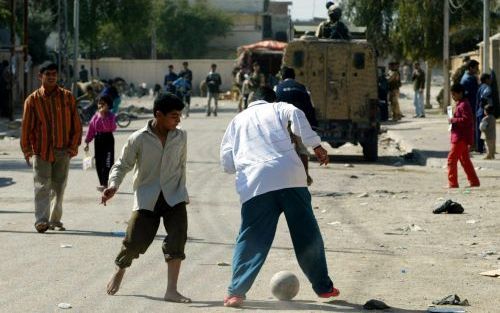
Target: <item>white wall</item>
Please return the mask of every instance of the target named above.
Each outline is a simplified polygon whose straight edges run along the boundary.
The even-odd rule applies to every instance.
[[[189,61],[189,67],[193,72],[193,90],[197,95],[199,83],[205,79],[210,70],[210,66],[213,62],[218,66],[217,70],[221,75],[223,84],[221,90],[226,91],[230,89],[232,84],[232,77],[231,73],[235,64],[235,60],[133,60],[111,59],[100,59],[93,61],[94,69],[98,67],[99,71],[100,79],[108,79],[118,77],[125,79],[127,83],[134,83],[136,86],[141,83],[145,82],[148,88],[152,88],[157,83],[163,86],[164,77],[168,70],[168,65],[172,64],[177,74],[182,68],[182,61]],[[79,70],[82,63],[90,72],[90,60],[80,60],[78,63]]]

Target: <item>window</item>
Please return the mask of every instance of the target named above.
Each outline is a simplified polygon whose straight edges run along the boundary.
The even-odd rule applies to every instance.
[[[302,51],[295,51],[293,57],[293,67],[298,68],[303,67],[304,63],[304,52]]]
[[[364,69],[365,67],[365,54],[363,53],[355,53],[353,57],[353,64],[356,69]]]

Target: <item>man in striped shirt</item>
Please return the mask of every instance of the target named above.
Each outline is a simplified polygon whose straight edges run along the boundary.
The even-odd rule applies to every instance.
[[[58,86],[57,81],[58,76],[57,65],[53,63],[40,66],[39,77],[42,86],[36,90],[25,100],[22,124],[21,147],[28,166],[33,166],[34,174],[35,214],[35,227],[38,232],[42,233],[49,229],[65,230],[61,221],[62,213],[62,202],[68,174],[70,158],[76,156],[81,142],[82,130],[81,122],[76,108],[75,99],[71,92]],[[29,161],[33,156],[33,164]]]

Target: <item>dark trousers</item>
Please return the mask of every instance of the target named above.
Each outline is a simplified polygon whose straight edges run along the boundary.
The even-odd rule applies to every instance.
[[[110,132],[106,132],[104,133],[98,133],[96,134],[94,143],[95,147],[95,153],[96,169],[99,181],[101,186],[108,186],[108,179],[110,170],[114,163],[114,135]]]
[[[129,221],[126,233],[121,250],[115,260],[115,264],[120,268],[128,268],[132,263],[133,259],[138,258],[140,254],[144,254],[154,239],[160,224],[161,217],[167,234],[163,242],[162,248],[166,262],[175,259],[185,259],[184,249],[187,238],[187,215],[185,201],[170,207],[166,202],[161,192],[153,211],[145,210],[138,210],[133,212]]]

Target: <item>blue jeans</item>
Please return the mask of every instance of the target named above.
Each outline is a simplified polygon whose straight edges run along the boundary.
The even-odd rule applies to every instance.
[[[415,113],[417,117],[424,116],[425,116],[423,98],[423,91],[416,90],[414,96],[414,101],[413,101],[415,108]]]
[[[229,295],[245,296],[258,274],[266,258],[272,244],[280,215],[284,211],[298,263],[312,285],[313,290],[318,294],[331,291],[333,284],[328,274],[323,242],[321,234],[311,206],[311,195],[306,187],[300,188],[290,188],[269,192],[255,197],[243,203],[241,211],[242,222],[234,251],[232,269],[232,280],[228,289]]]

